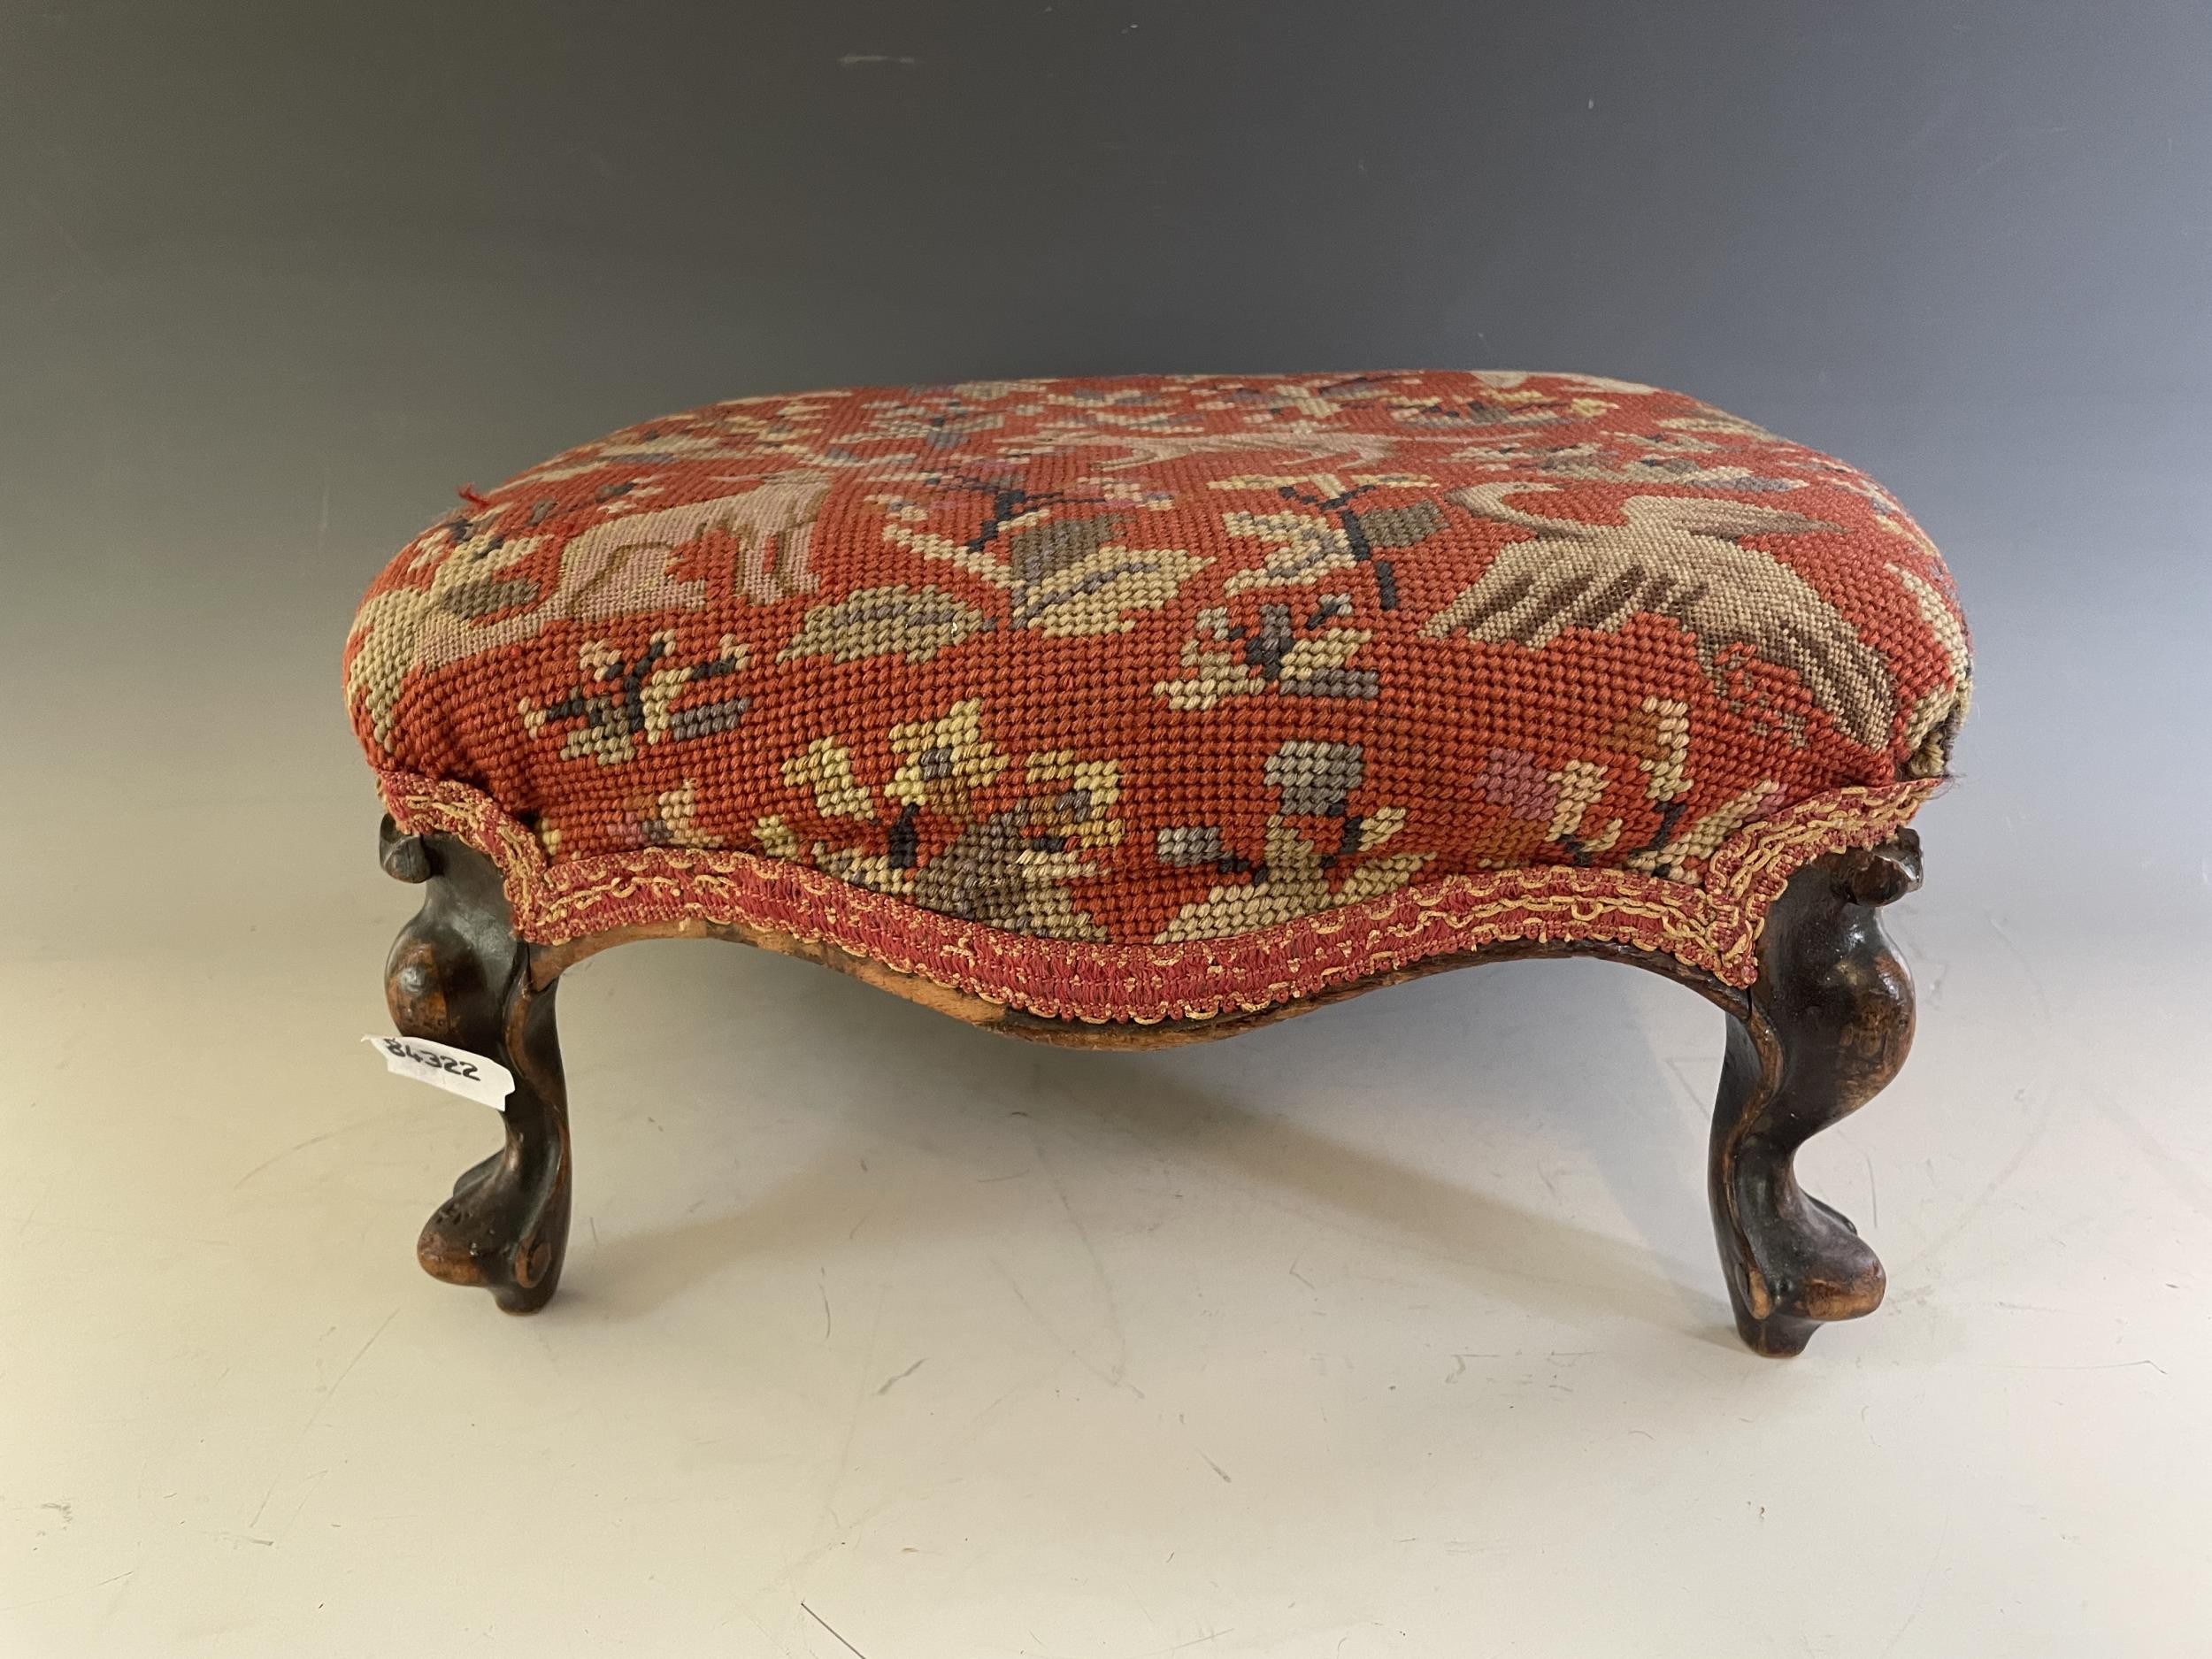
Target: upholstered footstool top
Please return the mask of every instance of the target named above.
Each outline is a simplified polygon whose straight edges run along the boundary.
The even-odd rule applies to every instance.
[[[622,430],[463,502],[393,560],[360,611],[346,668],[354,719],[399,822],[468,827],[504,864],[525,937],[539,941],[687,913],[807,933],[963,990],[1049,1016],[1146,1020],[1261,1006],[1489,938],[1594,935],[1648,945],[1742,982],[1767,878],[1809,855],[1896,828],[1940,777],[1970,680],[1964,632],[1939,556],[1894,500],[1853,469],[1682,396],[1578,374],[1429,373],[995,382],[745,399]]]
[[[1755,986],[1767,913],[1809,863],[1888,846],[1939,780],[1970,693],[1968,641],[1947,572],[1929,541],[1886,491],[1851,467],[1683,395],[1584,374],[1436,372],[993,381],[744,398],[628,427],[464,499],[401,551],[370,589],[346,649],[346,695],[391,818],[403,873],[429,874],[429,837],[486,860],[518,946],[557,966],[598,939],[715,931],[845,964],[970,1015],[994,1009],[1021,1026],[1174,1027],[1256,1014],[1500,947],[1609,949],[1662,964],[1719,996]]]

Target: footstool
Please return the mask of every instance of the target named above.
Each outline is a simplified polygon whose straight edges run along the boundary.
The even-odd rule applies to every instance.
[[[490,1056],[515,1073],[503,1150],[465,1173],[420,1236],[422,1265],[521,1313],[543,1306],[560,1278],[572,1180],[554,993],[570,964],[623,941],[675,936],[733,940],[810,959],[994,1032],[1065,1046],[1141,1048],[1215,1039],[1419,974],[1510,957],[1589,954],[1654,970],[1695,989],[1728,1017],[1709,1169],[1713,1221],[1740,1332],[1762,1354],[1797,1353],[1817,1324],[1868,1313],[1883,1295],[1883,1269],[1847,1220],[1798,1186],[1796,1148],[1879,1091],[1904,1061],[1914,1025],[1911,984],[1877,916],[1921,879],[1913,814],[1939,785],[1970,694],[1970,649],[1950,580],[1933,546],[1887,492],[1855,469],[1683,395],[1591,375],[1451,372],[983,381],[745,398],[626,428],[462,501],[399,553],[367,593],[344,656],[349,709],[386,805],[381,862],[427,895],[389,958],[388,1000],[398,1030]]]

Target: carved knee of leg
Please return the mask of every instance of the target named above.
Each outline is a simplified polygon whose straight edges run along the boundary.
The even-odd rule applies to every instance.
[[[388,1006],[396,1028],[404,1033],[462,1047],[479,1048],[495,1001],[479,959],[447,930],[419,918],[400,933],[388,962],[386,981]]]
[[[436,837],[426,839],[402,834],[385,818],[380,856],[388,873],[425,887],[423,906],[400,932],[387,964],[388,1003],[396,1026],[403,1032],[489,1054],[501,1044],[503,1004],[523,950],[514,935],[495,869],[472,850]]]

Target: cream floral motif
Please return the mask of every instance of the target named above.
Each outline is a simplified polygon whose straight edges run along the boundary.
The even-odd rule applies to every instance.
[[[803,840],[781,813],[764,816],[753,826],[756,841],[773,857],[803,860],[858,887],[908,899],[926,910],[1014,933],[1056,939],[1103,941],[1108,934],[1075,901],[1070,884],[1101,872],[1091,855],[1122,840],[1123,826],[1111,811],[1120,796],[1120,769],[1117,761],[1083,758],[1066,749],[1032,752],[1019,766],[1020,789],[1010,801],[998,787],[1014,764],[984,734],[981,700],[967,698],[934,718],[895,726],[887,741],[899,762],[879,799],[856,776],[851,749],[838,737],[819,737],[782,766],[786,786],[810,796],[816,814],[879,829],[882,846]]]
[[[1204,712],[1227,698],[1276,690],[1286,695],[1373,699],[1379,692],[1379,672],[1352,664],[1358,652],[1372,637],[1372,631],[1348,625],[1355,606],[1349,595],[1331,594],[1303,605],[1283,603],[1260,604],[1255,623],[1234,623],[1227,606],[1210,606],[1197,613],[1194,636],[1183,645],[1179,660],[1185,675],[1156,683],[1153,690],[1171,710]]]
[[[1386,585],[1379,601],[1383,609],[1395,609],[1394,589],[1387,586],[1387,561],[1378,563],[1379,554],[1417,547],[1445,526],[1444,512],[1432,498],[1402,499],[1404,493],[1432,489],[1431,480],[1420,474],[1393,472],[1348,474],[1241,474],[1213,482],[1220,490],[1268,489],[1287,503],[1286,511],[1262,513],[1233,509],[1222,517],[1230,535],[1259,541],[1267,546],[1262,564],[1237,571],[1224,586],[1229,595],[1263,588],[1313,585],[1332,573],[1350,572],[1361,565],[1375,565]]]
[[[1614,768],[1578,758],[1548,770],[1529,751],[1494,746],[1473,782],[1483,799],[1502,815],[1479,832],[1467,851],[1486,867],[1505,868],[1525,863],[1545,848],[1580,866],[1609,853],[1621,866],[1694,885],[1701,877],[1693,859],[1703,857],[1726,829],[1746,822],[1779,787],[1764,783],[1751,799],[1734,801],[1678,833],[1694,784],[1686,769],[1690,753],[1688,707],[1679,701],[1647,696],[1636,714],[1617,724],[1608,739],[1620,752],[1637,757],[1636,770],[1644,775],[1643,799],[1655,813],[1655,826],[1640,844],[1623,847],[1624,817],[1593,812],[1606,797]]]
[[[1060,636],[1094,636],[1125,632],[1134,626],[1133,613],[1157,610],[1171,602],[1186,582],[1209,562],[1179,547],[1133,547],[1124,534],[1127,519],[1152,506],[1168,504],[1155,494],[1106,493],[1087,502],[993,487],[991,508],[980,533],[962,541],[927,526],[931,515],[927,497],[896,493],[874,498],[887,508],[884,540],[947,564],[1008,593],[1011,626]],[[989,487],[960,481],[960,485],[980,495]]]
[[[580,650],[581,681],[561,697],[543,705],[525,695],[517,708],[525,731],[536,739],[551,727],[567,727],[558,753],[565,761],[589,757],[603,766],[618,766],[636,758],[641,746],[695,740],[734,728],[750,704],[742,694],[711,695],[749,664],[749,649],[733,636],[724,635],[714,655],[688,664],[675,661],[676,634],[664,629],[652,634],[645,650],[633,662],[604,640],[589,641]],[[693,687],[708,686],[709,698],[691,701]]]
[[[1403,807],[1386,806],[1364,815],[1351,812],[1350,801],[1364,781],[1364,764],[1359,745],[1294,739],[1280,745],[1264,765],[1263,780],[1278,802],[1267,822],[1263,855],[1256,864],[1235,854],[1218,828],[1210,826],[1177,826],[1159,832],[1155,849],[1163,864],[1210,867],[1232,878],[1212,887],[1205,899],[1185,905],[1155,941],[1167,943],[1228,936],[1379,897],[1403,887],[1435,855],[1425,852],[1377,853],[1403,828],[1408,818]]]
[[[637,844],[703,850],[720,847],[720,841],[698,824],[698,794],[696,785],[688,779],[674,789],[658,792],[632,817],[633,834]]]

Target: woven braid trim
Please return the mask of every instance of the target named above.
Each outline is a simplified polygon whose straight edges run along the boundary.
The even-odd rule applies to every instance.
[[[1839,789],[1808,799],[1739,833],[1710,856],[1702,888],[1624,870],[1542,866],[1449,877],[1234,937],[1156,945],[1110,945],[1034,938],[941,915],[799,864],[741,852],[654,849],[549,863],[537,840],[490,797],[463,784],[384,771],[378,788],[401,830],[448,834],[486,856],[500,869],[518,935],[546,946],[612,929],[693,918],[773,930],[872,959],[897,971],[1049,1018],[1146,1023],[1261,1010],[1432,957],[1504,941],[1609,941],[1665,955],[1741,988],[1757,977],[1756,942],[1766,912],[1797,867],[1824,854],[1878,844],[1910,819],[1941,780]]]

